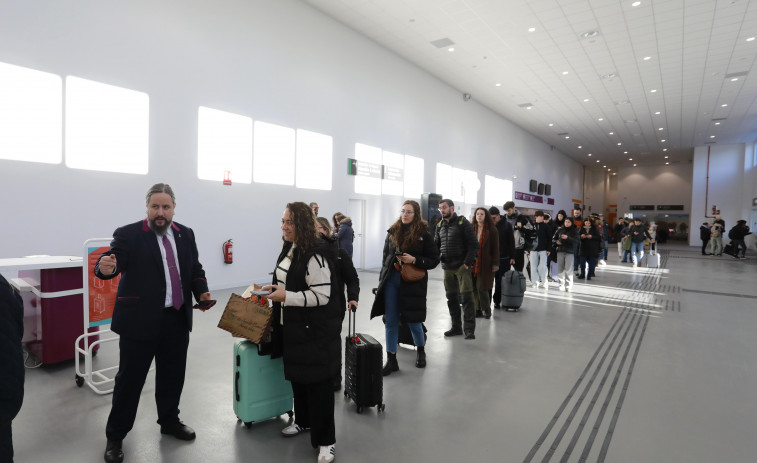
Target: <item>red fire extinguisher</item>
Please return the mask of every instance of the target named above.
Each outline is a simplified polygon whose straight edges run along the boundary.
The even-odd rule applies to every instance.
[[[222,246],[224,261],[225,264],[232,264],[233,262],[233,244],[231,239],[228,239]]]

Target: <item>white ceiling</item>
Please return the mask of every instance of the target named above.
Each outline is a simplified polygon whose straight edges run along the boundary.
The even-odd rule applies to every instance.
[[[748,142],[757,139],[757,73],[753,72],[757,50],[757,27],[757,3],[746,0],[641,0],[637,6],[630,0],[302,0],[422,68],[471,98],[496,112],[585,165],[595,168],[672,163],[690,160],[694,146]],[[453,42],[454,52],[431,43],[446,38]],[[596,31],[596,37],[584,38],[581,34]],[[731,74],[742,74],[732,82]]]

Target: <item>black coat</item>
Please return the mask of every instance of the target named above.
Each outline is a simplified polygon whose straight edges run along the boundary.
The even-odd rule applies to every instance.
[[[513,258],[515,255],[514,232],[512,225],[503,217],[497,222],[496,226],[499,237],[499,250],[501,259],[509,258]],[[506,265],[509,269],[509,264]]]
[[[294,249],[293,260],[286,277],[286,291],[301,291],[309,289],[305,279],[309,259],[317,254],[325,259],[331,273],[331,289],[329,301],[324,305],[316,307],[305,307],[287,306],[282,309],[279,303],[274,304],[276,316],[279,310],[283,310],[283,356],[286,380],[306,384],[320,382],[334,377],[339,374],[341,355],[341,344],[340,335],[344,308],[340,306],[336,247],[324,240],[318,239],[314,247],[306,254],[301,253],[299,248]],[[277,261],[277,265],[284,259],[293,244],[286,241]]]
[[[407,282],[400,279],[399,298],[399,307],[402,320],[408,323],[423,322],[426,318],[427,307],[426,301],[428,278],[428,272],[423,278],[415,282]],[[383,251],[383,261],[378,288],[371,312],[371,319],[385,314],[385,281],[390,274],[397,271],[394,266],[396,249],[392,243],[391,236],[387,234]],[[416,258],[415,266],[428,270],[435,268],[439,263],[439,252],[430,234],[426,233],[408,250],[401,250]]]
[[[592,225],[588,231],[590,238],[580,238],[580,256],[589,257],[596,257],[600,255],[601,235],[596,226]],[[587,230],[583,227],[578,230],[578,236],[587,234]]]
[[[573,254],[578,250],[579,244],[579,236],[577,228],[573,226],[567,228],[563,226],[558,228],[552,239],[556,252],[564,252]],[[568,239],[562,239],[560,235],[566,234]]]
[[[23,303],[20,296],[16,293],[2,275],[0,275],[0,371],[2,371],[2,380],[0,380],[0,430],[11,423],[21,408],[24,394],[24,379],[25,375],[22,344],[23,330]]]

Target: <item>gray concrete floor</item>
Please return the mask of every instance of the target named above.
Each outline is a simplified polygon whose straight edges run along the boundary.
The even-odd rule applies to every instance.
[[[384,379],[385,414],[371,408],[360,415],[340,391],[336,399],[337,462],[378,462],[545,461],[670,462],[755,462],[757,453],[757,343],[754,338],[757,327],[757,259],[752,251],[748,260],[701,256],[698,249],[670,243],[662,248],[662,269],[632,269],[611,254],[608,265],[597,269],[597,278],[587,283],[577,279],[573,294],[559,293],[555,283],[548,289],[528,290],[521,312],[495,311],[491,320],[477,319],[476,341],[442,337],[449,324],[440,268],[430,273],[428,318],[427,369],[415,369],[413,350],[399,349],[400,371]],[[198,439],[188,444],[160,434],[155,413],[153,373],[148,378],[134,429],[123,443],[127,462],[315,462],[317,452],[309,446],[309,437],[282,438],[278,432],[286,425],[285,417],[244,427],[238,423],[232,409],[232,336],[216,327],[223,305],[232,290],[214,292],[221,305],[196,317],[190,345],[187,379],[181,405],[183,421],[197,430]],[[17,462],[102,462],[105,423],[111,399],[75,385],[73,362],[27,370],[25,403],[13,426]],[[382,321],[368,318],[377,271],[360,272],[362,292],[356,327],[384,342]],[[116,363],[116,344],[110,344],[96,358],[96,368]]]

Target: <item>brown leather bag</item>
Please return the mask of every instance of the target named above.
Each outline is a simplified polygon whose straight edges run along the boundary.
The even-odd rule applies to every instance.
[[[425,276],[426,272],[425,270],[413,264],[409,263],[403,263],[395,262],[394,266],[399,272],[400,270],[402,280],[408,282],[413,282],[421,280]]]

